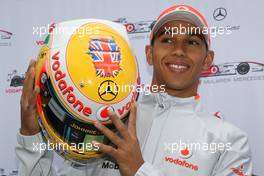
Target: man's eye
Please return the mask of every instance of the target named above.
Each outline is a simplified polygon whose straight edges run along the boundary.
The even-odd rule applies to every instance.
[[[188,43],[190,45],[199,45],[200,43],[198,41],[194,40],[189,40]]]
[[[162,43],[170,43],[168,44],[173,43],[173,40],[170,38],[164,38],[163,40],[162,38]]]

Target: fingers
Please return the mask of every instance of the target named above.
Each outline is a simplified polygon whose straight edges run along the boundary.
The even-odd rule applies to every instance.
[[[35,66],[36,62],[35,60],[31,60],[31,61],[28,67],[25,78],[24,82],[22,95],[25,97],[28,97],[28,95],[32,94],[34,82],[35,72]]]
[[[24,81],[23,86],[23,87],[20,103],[22,108],[26,108],[27,107],[29,103],[28,100],[30,95],[32,94],[33,84],[29,83],[29,80],[33,78],[32,77],[35,73],[34,74],[34,70],[32,70],[32,66],[34,69],[35,61],[33,60],[31,60],[29,66],[28,66]],[[30,89],[31,87],[31,91]],[[34,78],[33,79],[34,81]]]
[[[110,109],[108,110],[108,114],[109,116],[111,121],[112,121],[116,128],[120,133],[122,137],[126,140],[130,139],[130,136],[126,126],[125,125],[117,115]]]
[[[37,99],[37,97],[40,91],[40,88],[37,86],[36,86],[33,92],[31,97],[29,99],[28,108],[31,110],[35,110]]]
[[[98,121],[95,123],[95,127],[101,131],[109,140],[117,146],[122,146],[122,139],[109,129],[105,126],[99,122]]]
[[[92,143],[95,147],[97,145],[99,149],[99,151],[100,151],[109,155],[113,157],[116,157],[118,153],[117,150],[118,149],[116,149],[111,146],[100,143],[99,143],[96,141],[92,141]]]
[[[40,91],[40,89],[37,85],[34,89],[34,85],[35,71],[36,62],[35,60],[31,60],[26,73],[24,81],[23,89],[21,97],[21,128],[20,133],[24,135],[33,135],[39,132],[41,130],[40,129],[37,118],[36,117],[36,107],[37,97]]]
[[[137,136],[136,131],[136,104],[134,103],[131,108],[129,116],[128,130],[131,135],[133,136]]]
[[[27,69],[27,72],[25,73],[30,72],[28,71],[30,70],[32,63],[33,65],[35,60],[33,59],[31,59],[29,65]]]

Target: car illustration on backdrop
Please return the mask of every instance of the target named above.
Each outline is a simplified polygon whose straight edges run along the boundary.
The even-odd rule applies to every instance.
[[[126,28],[126,29],[129,34],[132,33],[145,33],[150,32],[153,22],[154,21],[141,21],[133,23],[129,22],[128,22],[126,18],[118,18],[118,19],[113,22],[115,22],[123,24]]]
[[[235,75],[239,74],[240,75],[245,75],[250,72],[263,72],[264,70],[264,64],[256,62],[229,62],[231,63],[227,63],[221,64],[213,65],[206,70],[201,72],[201,77],[209,77],[218,76],[231,75]]]
[[[15,75],[11,80],[10,87],[14,87],[23,86],[24,80],[24,76]]]
[[[17,70],[14,70],[8,74],[7,79],[8,83],[10,80],[10,87],[16,87],[23,86],[24,81],[25,77],[25,76],[24,74],[20,75],[17,74]]]
[[[14,35],[10,32],[0,29],[0,39],[11,39],[11,36]]]

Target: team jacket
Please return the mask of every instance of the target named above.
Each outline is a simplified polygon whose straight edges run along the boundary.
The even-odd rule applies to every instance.
[[[140,167],[135,176],[234,176],[250,176],[252,173],[252,165],[250,149],[247,137],[241,130],[226,122],[202,111],[199,101],[196,97],[182,98],[172,97],[165,93],[154,93],[156,94],[143,95],[137,106],[137,133],[142,153],[145,163]],[[91,160],[86,166],[72,166],[69,161],[65,161],[60,169],[56,170],[53,167],[53,152],[48,150],[41,152],[33,150],[33,143],[43,143],[43,139],[40,133],[33,136],[24,136],[18,133],[18,143],[16,147],[16,153],[20,162],[19,169],[19,175],[24,176],[120,176],[119,167],[111,158],[104,158]]]

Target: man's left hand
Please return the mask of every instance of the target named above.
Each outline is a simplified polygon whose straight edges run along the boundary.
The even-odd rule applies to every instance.
[[[98,146],[100,151],[109,155],[114,158],[119,166],[120,172],[123,176],[134,176],[137,171],[141,166],[144,162],[137,137],[136,130],[136,109],[135,104],[131,108],[129,117],[128,128],[121,120],[113,111],[109,110],[108,114],[111,120],[119,132],[121,136],[120,137],[105,126],[99,122],[95,123],[96,128],[98,128],[112,143],[116,145],[116,149],[114,147],[93,141],[93,144]]]

